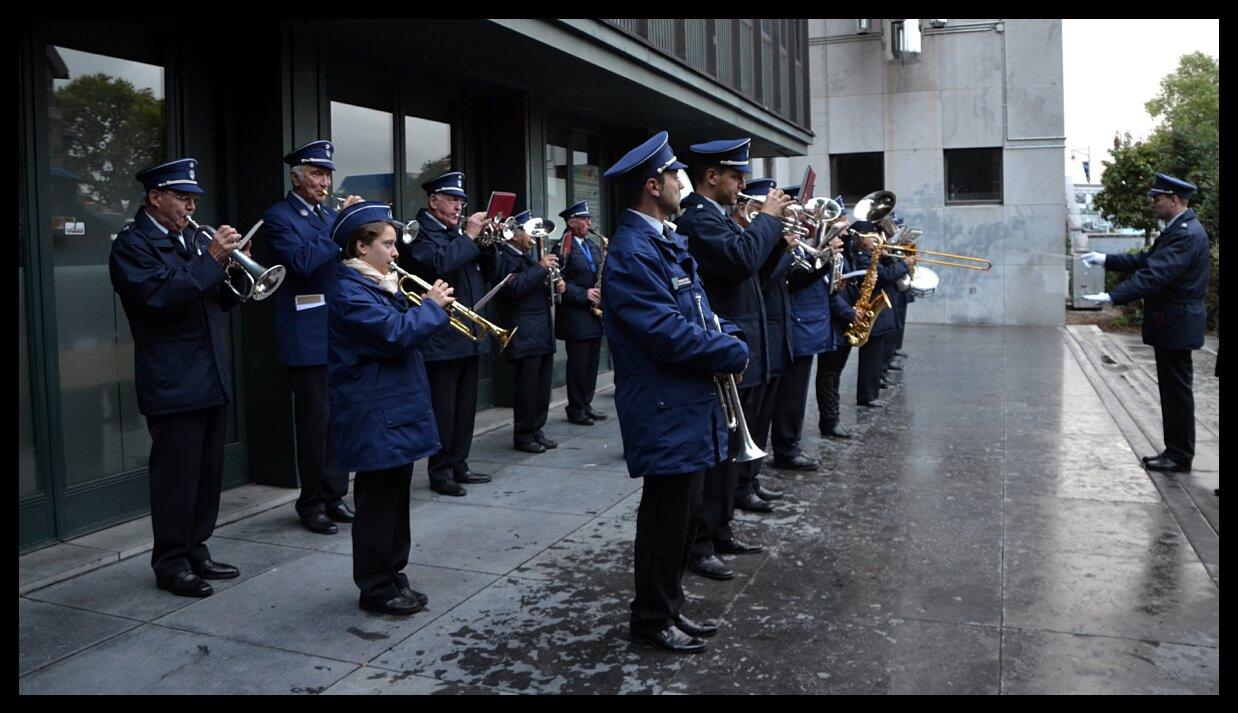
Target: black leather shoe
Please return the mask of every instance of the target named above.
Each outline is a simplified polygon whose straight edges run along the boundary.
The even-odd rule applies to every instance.
[[[359,607],[363,610],[374,613],[404,616],[414,614],[423,608],[422,604],[401,594],[384,602],[374,602],[363,599],[359,600]]]
[[[355,513],[346,503],[341,500],[334,504],[326,506],[325,515],[331,520],[337,523],[352,523],[355,519]]]
[[[654,646],[670,651],[687,653],[702,651],[705,647],[705,642],[689,635],[674,626],[668,626],[663,629],[653,632],[642,632],[632,629],[631,636],[632,640],[637,643]]]
[[[853,437],[852,432],[844,427],[840,424],[835,424],[833,427],[827,430],[822,430],[820,435],[836,439],[849,439]]]
[[[1146,465],[1149,462],[1158,459],[1166,457],[1165,453],[1163,452],[1153,456],[1145,456],[1141,457],[1141,462]]]
[[[816,470],[819,465],[818,461],[809,458],[802,454],[797,454],[790,458],[785,460],[774,459],[774,468],[804,471],[811,471]]]
[[[903,371],[903,365],[895,363],[891,363],[888,369],[894,371]]]
[[[409,586],[403,586],[398,589],[400,595],[408,599],[417,602],[423,609],[428,603],[428,596],[421,592],[414,590]]]
[[[599,411],[590,408],[586,410],[586,415],[590,418],[596,421],[601,421],[607,419],[607,415]]]
[[[708,557],[692,557],[688,565],[689,570],[701,576],[722,581],[733,579],[735,575],[718,557],[714,556]]]
[[[338,527],[328,517],[325,513],[312,513],[314,514],[300,517],[301,525],[310,531],[320,534],[334,534],[338,533]]]
[[[719,628],[716,621],[712,620],[705,620],[701,622],[696,622],[681,615],[675,619],[675,627],[690,636],[707,638],[715,636],[718,632]]]
[[[1164,472],[1183,473],[1190,472],[1190,465],[1186,465],[1180,464],[1166,456],[1159,456],[1155,458],[1144,462],[1144,466],[1147,470],[1159,472]]]
[[[536,440],[546,449],[554,449],[558,447],[557,442],[548,438],[543,434],[539,433],[535,435]]]
[[[451,496],[466,496],[467,490],[459,484],[452,481],[442,482],[436,482],[432,481],[430,486],[433,491],[440,494]]]
[[[886,406],[887,402],[881,399],[875,399],[868,402],[864,402],[858,403],[859,406],[873,408],[881,408]]]
[[[190,570],[186,570],[178,573],[170,579],[161,579],[157,577],[157,587],[178,596],[203,598],[214,594],[211,585]]]
[[[879,385],[879,389],[887,389],[891,387],[891,383],[887,380],[883,378],[880,381]]]
[[[767,502],[781,499],[786,494],[783,492],[770,489],[767,488],[758,481],[758,482],[754,484],[753,490],[757,497]]]
[[[478,473],[468,470],[461,475],[453,476],[453,480],[457,483],[471,484],[482,483],[488,483],[492,481],[492,476],[482,473]]]
[[[567,419],[569,423],[576,424],[574,425],[590,426],[594,425],[594,419],[588,416],[580,416],[568,415]]]
[[[191,562],[191,566],[193,573],[204,579],[215,580],[223,580],[236,578],[240,576],[239,569],[235,566],[208,559],[196,566]]]
[[[895,350],[893,355],[900,357],[904,357],[904,358],[909,356],[907,353],[900,350]]]
[[[539,442],[535,441],[524,443],[514,443],[514,449],[525,452],[538,454],[546,452],[546,447]]]
[[[755,554],[763,552],[763,547],[756,545],[750,545],[733,538],[722,540],[715,540],[714,547],[717,552],[723,554],[738,555]]]
[[[736,498],[735,507],[750,512],[769,513],[774,511],[774,507],[769,503],[759,497],[754,493],[748,492],[744,496]]]

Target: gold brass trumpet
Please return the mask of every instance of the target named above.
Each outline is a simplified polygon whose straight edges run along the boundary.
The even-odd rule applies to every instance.
[[[508,330],[503,329],[458,302],[453,302],[450,306],[450,322],[451,326],[474,342],[484,341],[487,332],[494,336],[500,343],[501,347],[505,348],[519,327]],[[434,286],[419,277],[402,269],[394,261],[389,264],[389,268],[400,276],[399,289],[410,301],[417,305],[422,304],[423,295],[404,285],[406,280],[428,291]],[[462,320],[467,320],[475,324],[483,330],[483,334],[477,334]]]

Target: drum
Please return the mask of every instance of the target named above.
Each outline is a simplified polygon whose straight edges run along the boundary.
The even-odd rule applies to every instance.
[[[939,282],[939,275],[929,267],[917,265],[915,269],[915,276],[911,279],[908,290],[917,298],[927,297],[935,292]]]

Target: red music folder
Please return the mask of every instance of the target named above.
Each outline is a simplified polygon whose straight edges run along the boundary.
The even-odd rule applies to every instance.
[[[809,165],[805,172],[804,177],[801,183],[801,189],[799,195],[798,202],[803,203],[813,197],[816,175],[815,171]]]
[[[514,206],[516,198],[516,194],[508,192],[497,191],[493,191],[490,197],[486,215],[487,220],[494,218],[497,215],[501,221],[511,216]]]

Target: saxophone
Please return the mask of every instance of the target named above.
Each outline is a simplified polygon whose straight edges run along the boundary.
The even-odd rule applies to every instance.
[[[872,297],[876,286],[878,265],[884,248],[884,239],[878,234],[870,234],[858,233],[857,235],[867,237],[876,235],[876,243],[871,256],[871,262],[863,280],[855,307],[864,310],[866,316],[850,324],[845,333],[846,340],[853,347],[862,347],[867,343],[876,320],[881,311],[891,306],[888,297],[884,291],[879,291],[876,298]]]
[[[597,277],[594,288],[599,290],[602,286],[602,270],[606,257],[609,241],[605,236],[590,228],[587,232],[599,238],[601,245],[601,255],[597,263]],[[602,310],[600,305],[596,305],[590,304],[590,312],[600,320],[602,317]]]

